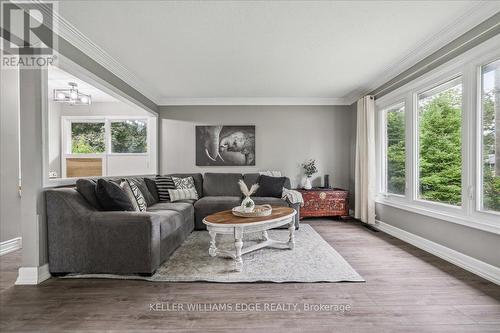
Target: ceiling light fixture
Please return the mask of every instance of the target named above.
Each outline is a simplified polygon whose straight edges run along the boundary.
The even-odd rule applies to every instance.
[[[53,89],[53,101],[63,103],[67,103],[71,105],[91,105],[91,95],[81,93],[78,91],[77,84],[73,82],[69,82],[68,85],[71,87],[68,89]]]

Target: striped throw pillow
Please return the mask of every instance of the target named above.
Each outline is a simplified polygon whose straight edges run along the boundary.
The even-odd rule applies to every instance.
[[[197,200],[198,198],[197,191],[193,188],[189,188],[191,189],[170,189],[168,190],[171,202],[175,202],[175,201],[191,199]]]
[[[140,211],[146,211],[147,207],[146,201],[143,194],[142,193],[138,186],[133,180],[127,179],[127,181],[133,194],[135,200],[136,200],[139,212]]]
[[[159,202],[166,202],[170,201],[169,191],[167,190],[172,189],[176,189],[176,187],[172,179],[172,177],[168,176],[156,176],[155,181],[159,199]]]

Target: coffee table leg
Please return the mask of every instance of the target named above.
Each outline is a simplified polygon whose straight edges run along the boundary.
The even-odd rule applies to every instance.
[[[214,257],[217,255],[216,238],[216,232],[214,231],[209,231],[209,234],[211,238],[209,251],[209,255],[213,257]]]
[[[290,249],[294,249],[295,243],[294,235],[295,227],[295,222],[293,218],[292,221],[290,223],[288,228],[289,232],[289,239],[288,244]]]
[[[242,239],[243,233],[241,228],[236,228],[234,229],[235,247],[236,251],[235,260],[235,270],[237,271],[241,271],[243,263],[241,255],[241,251],[242,249],[243,243]]]

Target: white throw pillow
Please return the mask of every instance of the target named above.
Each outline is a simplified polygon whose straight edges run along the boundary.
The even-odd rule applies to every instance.
[[[198,195],[195,189],[194,188],[191,188],[187,189],[170,189],[168,190],[171,202],[190,199],[194,200],[198,200]]]

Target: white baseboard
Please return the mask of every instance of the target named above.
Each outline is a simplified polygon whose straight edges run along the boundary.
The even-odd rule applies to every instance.
[[[51,277],[48,264],[37,267],[23,267],[19,268],[18,275],[15,285],[37,285]]]
[[[388,224],[381,221],[377,220],[375,226],[377,229],[413,245],[425,251],[437,256],[472,273],[482,277],[500,286],[500,268],[489,264],[459,252],[414,234]]]
[[[22,239],[21,237],[17,237],[3,242],[0,242],[0,256],[4,255],[11,252],[18,250],[22,248]]]

